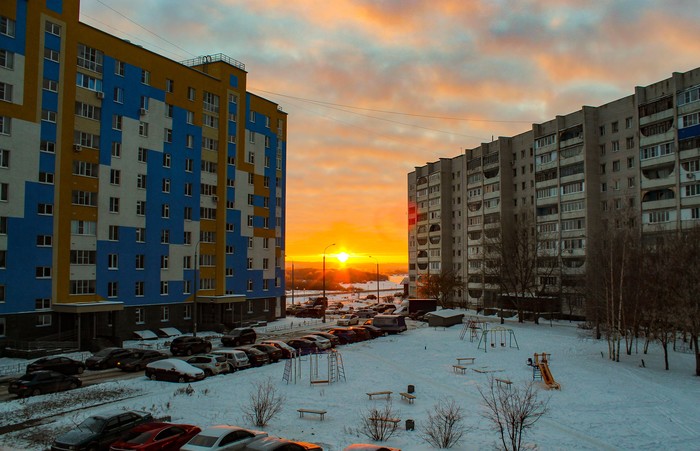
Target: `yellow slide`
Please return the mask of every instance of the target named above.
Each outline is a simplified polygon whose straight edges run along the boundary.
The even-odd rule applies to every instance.
[[[560,384],[555,381],[553,377],[546,361],[539,361],[538,364],[543,380],[549,388],[560,389]]]

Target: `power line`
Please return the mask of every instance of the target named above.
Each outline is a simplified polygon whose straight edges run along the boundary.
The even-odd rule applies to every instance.
[[[390,114],[414,117],[448,120],[475,122],[502,123],[524,123],[531,124],[534,122],[532,121],[500,120],[467,118],[463,118],[444,116],[437,116],[400,112],[395,111],[366,108],[334,103],[318,100],[299,97],[273,92],[261,89],[253,88],[248,89],[255,89],[262,92],[283,97],[290,98],[316,104],[347,108],[359,110]]]

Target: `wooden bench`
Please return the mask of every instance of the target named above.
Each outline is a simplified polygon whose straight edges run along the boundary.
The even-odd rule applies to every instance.
[[[456,358],[457,362],[458,365],[462,365],[464,361],[465,362],[470,364],[474,364],[475,360],[475,358],[473,357],[465,357],[461,358]]]
[[[403,393],[404,392],[400,393],[401,398],[407,400],[409,404],[412,404],[416,397],[415,395],[408,393]]]
[[[375,422],[382,422],[393,423],[395,427],[396,427],[401,420],[398,418],[386,418],[380,417],[382,418],[376,417],[370,417],[369,420]]]
[[[296,409],[299,413],[300,418],[303,418],[305,413],[315,414],[320,416],[320,420],[323,421],[324,417],[327,412],[326,410],[322,410],[304,409]]]
[[[506,385],[504,386],[508,386],[512,385],[512,381],[511,381],[507,379],[495,378],[495,380],[499,386]]]
[[[467,368],[465,366],[457,365],[453,365],[453,371],[456,373],[466,374],[466,372]]]
[[[311,385],[320,384],[330,384],[330,381],[328,380],[311,380],[310,383]]]
[[[388,400],[393,392],[391,391],[381,391],[377,392],[371,392],[367,393],[368,396],[370,400],[372,400],[374,396],[382,396],[386,398]]]

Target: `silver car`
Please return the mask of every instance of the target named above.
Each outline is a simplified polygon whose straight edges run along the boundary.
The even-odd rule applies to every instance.
[[[235,426],[223,425],[217,425],[205,429],[191,439],[187,444],[180,448],[181,451],[188,451],[241,450],[245,449],[247,445],[268,436],[267,432],[256,430],[250,430]]]
[[[198,355],[191,357],[186,360],[187,363],[204,371],[205,375],[208,377],[215,375],[231,372],[231,368],[229,365],[225,356],[219,355],[206,354],[204,355]]]
[[[319,350],[324,350],[329,349],[333,346],[330,340],[317,335],[313,335],[309,334],[311,335],[307,335],[300,337],[300,338],[314,342],[317,346]]]

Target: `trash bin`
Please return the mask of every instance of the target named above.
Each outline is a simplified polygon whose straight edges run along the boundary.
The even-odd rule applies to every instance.
[[[411,394],[414,393],[415,389],[415,386],[413,385],[408,385],[407,389],[407,393]]]
[[[412,419],[407,419],[405,422],[405,428],[407,431],[410,430],[414,430],[415,426],[414,420]]]

